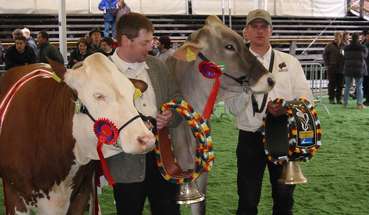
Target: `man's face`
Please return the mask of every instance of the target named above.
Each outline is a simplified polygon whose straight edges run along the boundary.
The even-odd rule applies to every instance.
[[[37,41],[38,45],[40,45],[44,44],[46,40],[40,35],[42,34],[37,34]]]
[[[87,49],[87,44],[86,44],[82,42],[81,42],[78,44],[79,52],[83,54],[86,53]]]
[[[132,39],[128,39],[126,36],[122,36],[122,43],[125,47],[128,54],[129,53],[131,62],[143,62],[145,61],[148,54],[152,49],[153,36],[153,32],[149,32],[143,29],[141,29],[137,37]]]
[[[272,34],[272,27],[267,23],[263,20],[259,19],[257,19],[253,21],[248,25],[247,24],[245,31],[245,35],[247,39],[250,43],[252,45],[258,46],[262,46],[269,45],[269,40]]]
[[[111,51],[111,49],[112,47],[108,45],[108,43],[104,41],[102,41],[100,45],[101,49],[105,52],[107,52]]]
[[[17,52],[19,53],[23,53],[25,50],[26,42],[23,40],[15,40],[15,44]]]

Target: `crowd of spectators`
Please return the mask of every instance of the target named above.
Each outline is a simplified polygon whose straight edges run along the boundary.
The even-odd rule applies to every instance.
[[[365,31],[360,35],[357,33],[352,33],[350,42],[350,34],[347,32],[336,32],[334,41],[333,41],[326,46],[323,54],[323,58],[327,69],[328,81],[328,92],[329,102],[332,104],[342,104],[347,108],[349,96],[350,96],[357,100],[357,109],[365,109],[369,104],[369,84],[368,80],[369,60],[368,52],[369,44],[369,33]],[[355,82],[355,88],[354,92],[350,94],[350,92],[353,81]],[[344,86],[343,101],[342,98],[342,90]]]

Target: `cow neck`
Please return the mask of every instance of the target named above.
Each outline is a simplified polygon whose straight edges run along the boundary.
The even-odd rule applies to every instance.
[[[259,107],[258,103],[254,94],[251,95],[252,105],[253,111],[253,115],[254,117],[256,113],[262,113],[266,105],[268,94],[269,93],[265,93],[263,96],[263,99],[260,108]],[[271,54],[269,66],[269,73],[272,73],[274,64],[274,58],[275,54],[273,48],[271,51]]]
[[[7,92],[0,104],[0,134],[1,132],[4,120],[10,104],[16,94],[25,84],[34,79],[39,77],[42,78],[52,78],[60,83],[61,79],[56,76],[56,74],[47,70],[41,69],[37,69],[25,75],[15,82],[10,88]]]

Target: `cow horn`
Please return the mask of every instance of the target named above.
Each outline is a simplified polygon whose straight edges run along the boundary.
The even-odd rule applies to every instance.
[[[49,58],[47,58],[48,61],[53,70],[57,75],[57,76],[63,80],[64,79],[64,75],[67,70],[66,69],[64,65],[65,64],[62,64]]]
[[[207,17],[205,22],[207,26],[208,25],[219,25],[219,24],[223,25],[223,23],[219,18],[218,16],[212,15]]]

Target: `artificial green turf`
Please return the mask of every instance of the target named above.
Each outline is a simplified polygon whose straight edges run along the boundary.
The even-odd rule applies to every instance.
[[[355,104],[351,101],[348,108],[344,109],[342,105],[331,105],[324,99],[318,106],[318,111],[323,131],[322,146],[316,155],[310,162],[300,163],[308,183],[303,185],[297,185],[295,193],[295,204],[294,209],[295,215],[369,215],[369,109],[357,110]],[[222,215],[235,214],[237,203],[236,180],[236,165],[235,150],[238,131],[234,128],[233,118],[229,116],[221,118],[212,118],[212,133],[216,158],[214,166],[209,175],[209,183],[207,197],[207,215]],[[272,207],[270,189],[266,170],[261,201],[259,207],[259,215],[270,215]],[[115,211],[112,195],[110,188],[105,187],[103,193],[100,197],[103,215],[114,215]],[[181,207],[182,215],[190,214],[188,207]],[[222,109],[218,108],[216,115],[220,115]],[[144,214],[150,214],[147,205]]]

